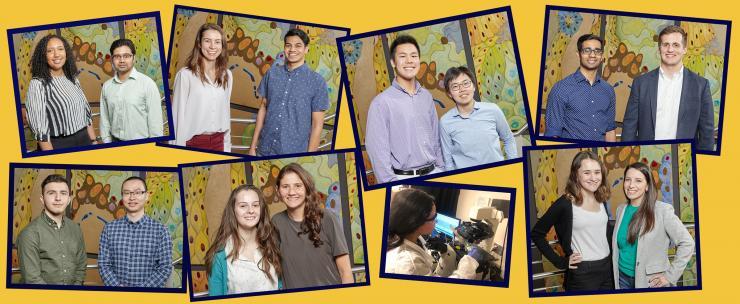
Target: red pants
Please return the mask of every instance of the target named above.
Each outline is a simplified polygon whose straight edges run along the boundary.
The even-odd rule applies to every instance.
[[[186,146],[189,147],[197,148],[216,151],[224,151],[224,132],[219,132],[221,133],[217,133],[206,135],[202,134],[193,136],[191,139],[186,142]]]

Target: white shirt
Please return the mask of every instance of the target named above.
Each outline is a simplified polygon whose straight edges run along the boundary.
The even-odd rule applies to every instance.
[[[254,261],[240,257],[232,262],[228,257],[230,253],[233,249],[231,240],[226,242],[224,250],[227,257],[227,272],[228,284],[227,289],[229,294],[235,294],[274,290],[278,290],[278,277],[273,266],[269,271],[274,281],[270,281],[263,271],[258,268],[258,263],[262,257],[260,250],[255,251]]]
[[[466,255],[459,261],[456,271],[454,266],[455,256],[455,252],[448,244],[448,250],[439,260],[444,261],[451,257],[451,261],[442,263],[435,268],[435,262],[433,257],[426,250],[423,246],[420,246],[414,242],[404,239],[401,245],[393,249],[386,252],[385,272],[401,274],[429,276],[446,276],[453,278],[474,279],[476,274],[475,271],[478,266],[478,262],[470,256]],[[420,242],[424,241],[419,238]]]
[[[609,255],[610,250],[606,234],[608,221],[608,217],[605,211],[604,204],[599,203],[599,211],[595,212],[589,211],[584,209],[579,206],[573,205],[573,220],[571,246],[572,251],[580,253],[583,261],[595,261],[603,259]]]
[[[664,72],[662,68],[659,69],[659,74],[657,98],[656,120],[655,133],[655,140],[670,139],[676,139],[677,126],[683,79],[683,73],[684,69],[683,67],[671,77]]]
[[[224,139],[224,152],[231,152],[230,113],[230,101],[233,79],[231,71],[226,71],[229,79],[225,88],[216,86],[214,82],[206,75],[207,80],[204,84],[198,76],[187,68],[181,68],[176,75],[174,84],[172,105],[173,117],[176,138],[172,143],[178,145],[185,146],[186,142],[196,135],[221,132],[225,132]]]

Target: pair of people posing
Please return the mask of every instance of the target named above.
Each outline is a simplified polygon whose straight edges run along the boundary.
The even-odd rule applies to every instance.
[[[280,169],[276,183],[278,196],[288,209],[275,215],[270,220],[267,205],[261,191],[253,185],[242,185],[233,190],[224,209],[221,223],[206,256],[209,292],[210,296],[296,288],[354,283],[346,241],[338,219],[334,213],[321,209],[318,192],[310,174],[298,164],[292,163]]]
[[[648,288],[675,286],[694,252],[694,241],[682,222],[675,214],[672,205],[657,200],[657,189],[650,168],[642,162],[630,164],[624,171],[623,189],[628,201],[617,208],[615,226],[610,230],[608,213],[605,203],[610,197],[609,184],[606,179],[606,168],[596,154],[590,151],[581,151],[574,157],[564,195],[554,202],[533,228],[531,233],[532,239],[542,254],[557,267],[566,270],[563,287],[567,291]],[[565,256],[558,255],[544,238],[553,226]],[[673,261],[669,261],[667,250],[672,242],[677,247]]]

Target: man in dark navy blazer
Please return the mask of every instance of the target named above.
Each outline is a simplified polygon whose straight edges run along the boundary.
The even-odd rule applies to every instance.
[[[661,59],[660,67],[636,78],[633,82],[623,121],[622,141],[639,141],[669,139],[694,139],[698,149],[705,150],[714,150],[714,109],[708,80],[700,76],[684,67],[682,60],[687,50],[687,33],[679,26],[672,25],[663,29],[659,35],[659,52]]]

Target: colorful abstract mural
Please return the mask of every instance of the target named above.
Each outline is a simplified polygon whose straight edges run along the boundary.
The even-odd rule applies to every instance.
[[[191,265],[199,264],[201,265],[205,263],[205,255],[210,245],[210,241],[208,237],[208,224],[204,205],[205,189],[209,179],[210,167],[189,167],[182,168],[185,204],[187,220],[189,255]],[[207,278],[204,271],[192,270],[192,286],[195,291],[200,291],[207,290]]]
[[[693,164],[690,144],[664,144],[662,145],[623,146],[592,148],[558,149],[538,151],[531,151],[528,159],[533,185],[530,195],[530,201],[535,203],[530,205],[530,221],[532,225],[543,215],[554,201],[561,195],[569,177],[570,165],[575,154],[581,150],[595,151],[607,169],[607,181],[612,193],[607,203],[613,221],[618,206],[627,201],[623,188],[623,177],[625,168],[636,161],[649,165],[658,190],[658,201],[673,205],[682,221],[691,228],[694,223]],[[563,275],[545,277],[543,287],[546,292],[562,291]],[[685,284],[696,285],[695,274],[696,265],[690,264],[686,271]],[[556,271],[559,269],[542,257],[542,271]],[[558,239],[553,228],[545,237],[549,242]],[[553,244],[554,249],[562,255],[563,251],[558,244]],[[675,191],[680,191],[680,202],[673,201],[676,196]],[[678,175],[673,174],[678,169]]]
[[[224,13],[205,12],[192,9],[178,8],[175,15],[169,75],[170,86],[174,86],[174,78],[178,70],[184,67],[194,45],[194,40],[200,26],[205,23],[212,23],[221,25],[225,32],[227,43],[227,52],[229,56],[229,67],[234,78],[234,87],[232,91],[232,118],[254,119],[261,102],[257,94],[257,89],[263,77],[272,66],[284,64],[283,39],[286,32],[292,28],[300,28],[308,34],[310,39],[309,50],[306,56],[306,64],[323,77],[327,84],[327,92],[330,102],[330,107],[325,113],[325,128],[322,133],[320,145],[331,143],[334,133],[335,117],[341,81],[340,67],[336,42],[336,38],[347,35],[347,31],[314,26],[308,26],[295,23],[281,22],[253,17],[247,17]],[[247,151],[238,146],[247,146],[251,144],[254,127],[254,123],[232,122],[232,142],[237,146],[234,152]]]
[[[145,207],[145,214],[165,225],[170,233],[173,244],[172,253],[173,261],[182,258],[183,242],[183,222],[180,199],[179,180],[178,174],[170,172],[98,170],[72,169],[41,169],[19,168],[15,172],[13,206],[13,244],[19,232],[31,221],[41,213],[43,208],[38,200],[41,194],[40,184],[49,174],[58,174],[69,177],[73,196],[67,211],[67,217],[79,224],[83,232],[87,254],[98,254],[100,234],[105,224],[125,216],[125,210],[122,204],[121,193],[121,186],[126,177],[139,176],[146,180],[150,200]],[[179,266],[174,269],[166,287],[181,287],[182,272]],[[91,285],[102,284],[96,270],[87,272],[86,283]],[[13,262],[14,267],[19,267],[15,258]]]
[[[725,76],[723,72],[725,66],[727,27],[721,24],[704,23],[604,14],[598,14],[573,11],[551,10],[548,17],[546,47],[543,51],[545,63],[542,74],[540,120],[539,133],[543,134],[546,128],[544,117],[549,91],[555,83],[575,72],[579,66],[579,58],[577,54],[577,40],[581,35],[590,33],[603,37],[605,41],[604,63],[601,73],[602,77],[613,86],[616,94],[616,122],[622,122],[632,82],[636,77],[659,67],[660,61],[658,51],[658,34],[667,25],[678,25],[688,33],[687,52],[683,59],[684,66],[709,80],[710,88],[714,105],[714,125],[718,127],[722,87]]]

